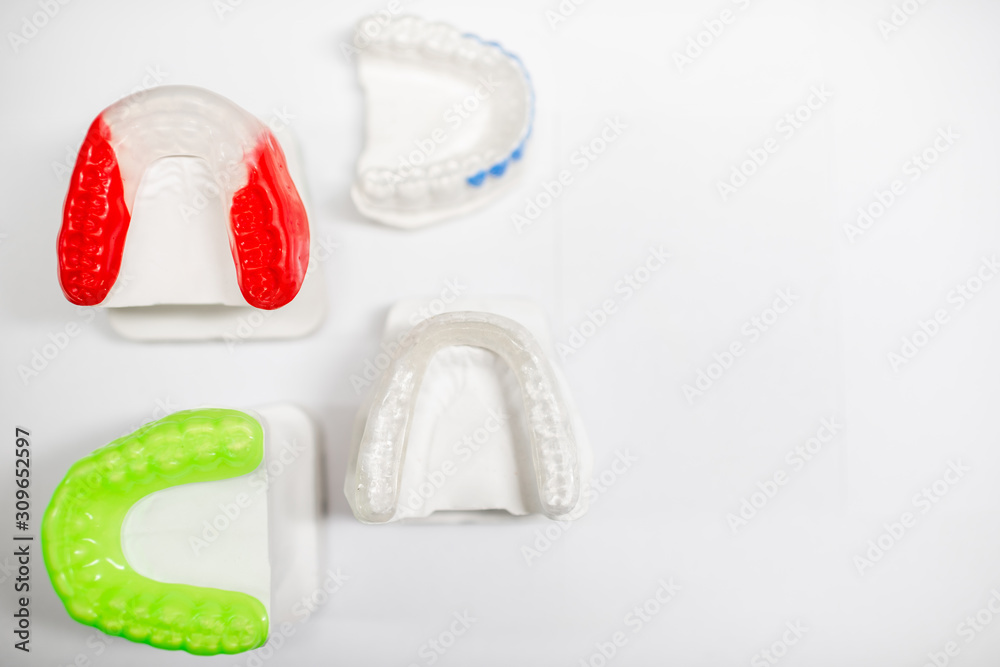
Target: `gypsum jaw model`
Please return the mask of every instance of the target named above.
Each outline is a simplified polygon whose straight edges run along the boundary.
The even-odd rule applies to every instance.
[[[382,25],[375,16],[359,22],[358,34],[377,34],[359,55],[359,70],[368,58],[379,58],[402,64],[413,64],[448,71],[473,81],[485,77],[493,79],[502,93],[498,94],[497,116],[490,119],[494,126],[475,147],[457,155],[425,164],[381,165],[365,167],[368,155],[362,154],[351,196],[362,215],[387,224],[404,227],[420,226],[469,211],[482,205],[498,192],[499,180],[520,162],[532,130],[534,114],[534,93],[529,76],[520,59],[495,42],[485,41],[474,35],[464,34],[447,24],[427,22],[414,16],[401,16]],[[379,128],[368,126],[365,153],[370,153]],[[368,96],[370,83],[361,80]]]
[[[264,434],[260,423],[250,415],[234,410],[211,408],[174,413],[113,442],[76,462],[56,489],[42,521],[42,555],[56,591],[74,619],[108,633],[163,649],[180,649],[199,655],[242,652],[263,645],[268,637],[268,611],[261,601],[247,593],[157,581],[138,574],[126,560],[122,544],[122,525],[130,509],[144,497],[162,489],[191,483],[217,481],[254,472],[264,458]]]
[[[434,316],[416,325],[403,340],[398,355],[385,372],[373,396],[353,470],[349,467],[345,491],[356,517],[366,523],[383,523],[393,519],[397,510],[408,436],[419,390],[428,365],[438,351],[449,346],[469,346],[483,348],[498,355],[511,369],[520,386],[529,435],[531,452],[542,513],[553,519],[570,518],[581,502],[581,478],[577,444],[570,425],[572,417],[562,396],[554,371],[540,346],[528,330],[515,321],[495,314],[475,312],[453,312]]]
[[[281,307],[293,299],[301,287],[308,263],[309,229],[305,208],[289,174],[281,147],[266,125],[227,99],[205,89],[189,86],[161,86],[126,97],[101,112],[91,125],[81,147],[70,182],[58,244],[60,282],[67,299],[78,305],[98,305],[106,298],[118,276],[135,197],[144,172],[157,159],[175,156],[192,156],[204,159],[229,206],[229,239],[241,293],[250,306],[269,310]]]

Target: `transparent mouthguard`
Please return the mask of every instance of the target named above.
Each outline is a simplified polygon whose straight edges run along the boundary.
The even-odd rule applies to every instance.
[[[402,16],[383,25],[375,16],[359,22],[358,34],[374,35],[358,60],[373,57],[447,71],[472,82],[488,80],[494,83],[498,92],[490,96],[493,112],[490,130],[482,135],[475,145],[460,153],[405,169],[395,164],[360,169],[352,190],[354,201],[365,216],[390,224],[399,224],[402,219],[420,214],[429,222],[450,216],[483,203],[501,178],[521,159],[532,128],[534,112],[534,94],[529,76],[519,58],[496,43],[460,31],[446,24],[427,22],[414,16]],[[367,140],[372,141],[372,127]]]
[[[427,366],[438,351],[448,346],[474,346],[494,352],[509,365],[521,388],[540,503],[543,514],[554,519],[565,518],[575,509],[580,499],[581,483],[577,448],[570,424],[571,419],[552,368],[542,349],[527,329],[511,319],[487,313],[455,312],[434,316],[417,325],[408,334],[396,359],[386,371],[374,395],[357,456],[353,509],[359,519],[370,524],[392,520],[397,508],[407,440],[418,392]]]
[[[294,298],[300,288],[308,262],[309,230],[305,209],[289,175],[281,147],[267,126],[231,101],[208,90],[190,86],[162,86],[131,95],[109,106],[95,119],[80,150],[67,195],[58,246],[61,284],[68,299],[79,305],[96,305],[102,302],[117,279],[136,194],[147,167],[160,158],[182,156],[202,158],[207,164],[230,213],[229,237],[241,292],[251,306],[270,310],[285,305]]]

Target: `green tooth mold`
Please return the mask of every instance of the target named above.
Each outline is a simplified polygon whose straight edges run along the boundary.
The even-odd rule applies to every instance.
[[[124,557],[120,531],[128,510],[140,499],[156,491],[183,484],[225,479],[251,473],[263,459],[263,431],[257,420],[242,412],[224,409],[202,409],[177,412],[114,441],[76,462],[56,489],[43,518],[41,533],[43,558],[55,589],[73,618],[108,633],[163,649],[182,650],[199,655],[232,654],[263,646],[268,636],[268,616],[264,605],[256,598],[240,592],[156,581],[134,572]]]

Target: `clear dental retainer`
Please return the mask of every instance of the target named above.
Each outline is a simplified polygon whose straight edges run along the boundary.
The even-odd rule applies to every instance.
[[[531,304],[516,300],[457,300],[451,307],[458,309],[422,319],[418,313],[426,314],[426,303],[403,301],[390,312],[382,348],[393,352],[390,365],[372,386],[372,395],[359,414],[344,490],[355,516],[366,524],[427,517],[439,511],[438,519],[476,520],[503,510],[510,515],[540,514],[556,520],[577,519],[586,509],[585,483],[592,468],[591,452],[561,372],[551,363],[543,315]]]
[[[357,56],[358,75],[366,100],[365,146],[357,164],[352,197],[359,211],[368,218],[397,227],[414,228],[475,210],[497,196],[518,177],[534,119],[534,94],[529,76],[521,60],[498,44],[460,31],[446,24],[428,22],[410,15],[387,19],[380,16],[361,20],[357,33],[372,37]]]

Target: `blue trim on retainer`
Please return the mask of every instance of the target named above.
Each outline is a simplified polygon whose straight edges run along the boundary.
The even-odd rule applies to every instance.
[[[503,48],[498,42],[485,40],[477,35],[470,33],[466,33],[462,36],[474,39],[484,45],[497,48],[503,55],[512,60],[520,67],[528,86],[529,96],[529,121],[527,130],[524,136],[509,156],[485,169],[479,171],[466,179],[469,186],[478,187],[483,185],[488,176],[498,178],[503,176],[511,163],[521,159],[528,139],[532,135],[535,109],[535,94],[530,75],[519,57]]]

